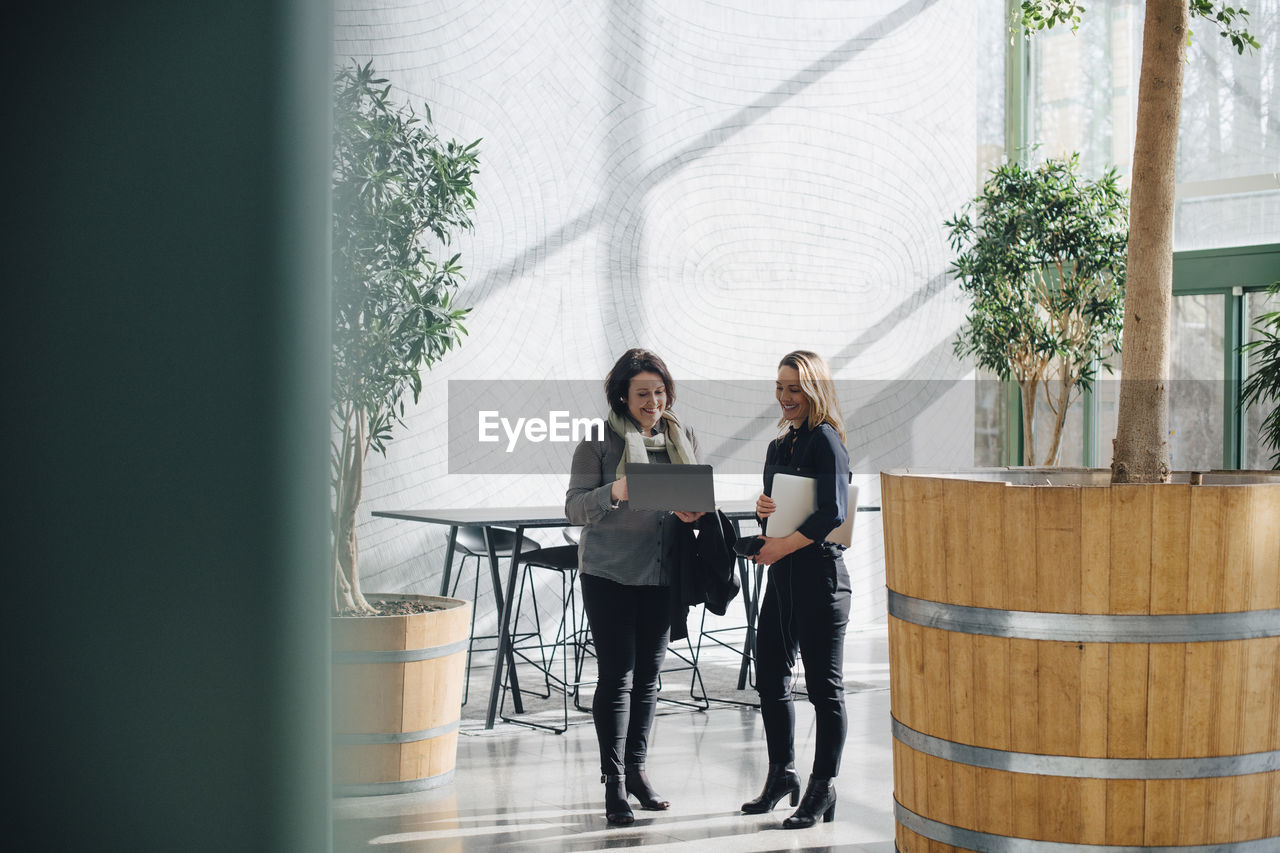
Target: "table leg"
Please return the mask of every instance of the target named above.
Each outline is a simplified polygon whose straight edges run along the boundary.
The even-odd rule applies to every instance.
[[[452,569],[452,562],[455,554],[458,526],[453,524],[450,528],[444,561],[444,569],[440,593],[441,596],[448,596]]]
[[[756,640],[756,623],[758,616],[759,604],[758,600],[762,568],[756,564],[755,581],[753,585],[748,559],[741,556],[738,561],[746,621],[746,627],[743,650],[743,656],[740,666],[737,689],[742,690],[746,688],[751,663],[754,659]],[[739,521],[734,521],[735,530],[740,538],[741,536]]]
[[[486,544],[499,616],[499,644],[495,661],[485,725],[485,729],[492,729],[495,721],[502,682],[503,662],[509,667],[509,675],[515,713],[523,713],[523,707],[511,643],[510,628],[511,613],[514,609],[515,588],[523,539],[523,527],[516,526],[513,547],[504,596],[502,591],[497,557],[490,542],[489,527],[484,528]]]

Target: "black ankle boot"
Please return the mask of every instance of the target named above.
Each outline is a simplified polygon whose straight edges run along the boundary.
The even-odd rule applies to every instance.
[[[629,825],[634,823],[634,815],[626,799],[627,795],[624,786],[624,777],[620,775],[602,775],[601,780],[605,785],[605,806],[607,823],[615,825]]]
[[[764,787],[759,797],[742,804],[741,811],[750,814],[759,814],[771,811],[781,799],[790,794],[790,803],[794,808],[799,800],[800,782],[798,775],[792,765],[780,765],[770,764]]]
[[[670,806],[670,802],[656,793],[649,782],[642,766],[628,766],[625,771],[625,789],[626,793],[636,797],[643,809],[648,810],[667,810]]]
[[[811,776],[800,806],[793,815],[787,818],[782,824],[785,829],[795,829],[812,827],[816,822],[820,815],[824,822],[832,822],[835,816],[836,793],[831,779]]]

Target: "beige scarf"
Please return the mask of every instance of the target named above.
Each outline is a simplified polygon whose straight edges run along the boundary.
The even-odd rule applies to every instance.
[[[666,450],[672,463],[695,464],[696,458],[686,438],[683,428],[675,414],[668,410],[663,411],[659,430],[652,436],[644,436],[631,418],[610,410],[608,421],[611,429],[624,440],[624,450],[615,475],[620,479],[625,476],[625,469],[628,462],[649,463],[648,451]]]

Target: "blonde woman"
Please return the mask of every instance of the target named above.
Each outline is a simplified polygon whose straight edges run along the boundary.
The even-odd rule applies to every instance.
[[[833,781],[838,772],[846,733],[843,681],[843,646],[850,608],[850,581],[841,555],[842,547],[824,541],[852,509],[848,505],[849,466],[844,427],[830,372],[822,359],[810,351],[795,351],[783,357],[777,369],[776,397],[782,411],[778,426],[787,430],[769,445],[766,456],[763,494],[757,499],[756,514],[762,522],[777,508],[770,496],[774,474],[782,472],[814,478],[816,489],[815,511],[790,535],[778,538],[767,537],[753,559],[769,566],[767,585],[757,622],[757,685],[769,759],[768,775],[761,796],[742,805],[745,813],[766,813],[788,794],[793,807],[799,798],[799,778],[794,765],[794,714],[792,676],[797,650],[803,662],[806,689],[816,717],[815,757],[809,782],[798,809],[782,823],[785,829],[811,827],[820,817],[827,822],[834,820],[836,797]]]

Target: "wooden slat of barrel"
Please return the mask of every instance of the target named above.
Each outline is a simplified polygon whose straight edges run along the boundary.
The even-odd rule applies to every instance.
[[[1008,489],[1001,483],[985,482],[968,483],[968,523],[966,531],[973,595],[971,600],[963,603],[981,607],[1002,608],[1007,588],[1004,569],[1006,555],[1003,548],[1002,535],[1003,503]]]
[[[1036,518],[1034,532],[1036,599],[1033,609],[1045,611],[1070,613],[1080,611],[1082,592],[1079,527],[1081,514],[1079,489],[1049,489],[1033,487],[1019,487],[1034,496]]]
[[[1269,609],[1280,608],[1280,492],[1254,493],[1254,526],[1252,530],[1254,541],[1254,566],[1251,575],[1256,581],[1255,590],[1257,594],[1251,606],[1258,609]]]
[[[1141,614],[1149,612],[1151,575],[1151,539],[1149,535],[1151,518],[1151,496],[1148,488],[1136,487],[1111,489],[1111,548],[1107,565],[1110,584],[1109,606],[1105,612],[1116,614]]]
[[[1036,610],[1037,579],[1034,562],[1036,551],[1034,542],[1035,532],[1035,498],[1034,489],[1027,488],[1007,487],[1004,508],[1002,539],[1005,553],[1003,564],[1003,580],[1005,591],[1000,609],[1013,610]],[[937,571],[940,563],[922,570]],[[941,599],[920,596],[936,602]]]
[[[1226,564],[1222,558],[1223,540],[1224,513],[1224,490],[1197,488],[1192,491],[1191,514],[1197,521],[1189,535],[1189,564],[1197,568],[1190,574],[1188,586],[1188,613],[1223,612]]]
[[[1151,595],[1149,612],[1155,614],[1175,614],[1187,612],[1189,585],[1189,545],[1191,524],[1190,509],[1191,492],[1195,486],[1172,485],[1167,489],[1163,488],[1151,490],[1151,558],[1153,569],[1151,576]]]
[[[1280,488],[1152,487],[1043,489],[920,477],[884,479],[886,574],[890,590],[930,601],[1003,609],[1066,613],[1188,614],[1280,608]],[[892,708],[896,719],[935,737],[1015,752],[1117,759],[1205,758],[1280,751],[1280,637],[1185,643],[1063,642],[977,635],[915,625],[890,617]],[[988,769],[919,753],[895,742],[895,790],[934,820],[1001,836],[1112,845],[1220,844],[1280,837],[1280,771],[1201,779],[1077,779]],[[952,850],[899,826],[902,850]],[[901,508],[909,505],[932,531],[924,534],[901,518]]]
[[[1089,536],[1081,537],[1080,548],[1082,583],[1081,612],[1092,613],[1107,613],[1110,606],[1110,574],[1108,562],[1112,546],[1113,532],[1109,522],[1111,515],[1111,489],[1080,489],[1081,515],[1082,528],[1092,532]]]

